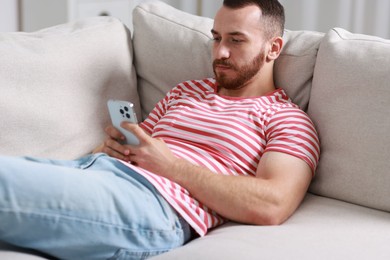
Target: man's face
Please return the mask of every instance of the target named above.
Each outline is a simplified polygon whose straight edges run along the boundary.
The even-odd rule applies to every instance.
[[[261,50],[259,54],[245,64],[241,65],[236,65],[227,59],[215,59],[213,63],[213,68],[216,80],[221,87],[228,89],[237,89],[241,88],[254,77],[259,73],[264,64],[264,50]],[[230,70],[230,74],[228,73]]]
[[[265,44],[263,34],[260,25],[261,10],[256,6],[249,6],[241,9],[230,9],[223,6],[217,14],[214,21],[214,27],[212,31],[214,39],[213,54],[214,58],[213,67],[215,76],[218,83],[221,87],[228,89],[238,89],[243,87],[254,78],[260,75],[260,71],[264,64],[265,60]]]

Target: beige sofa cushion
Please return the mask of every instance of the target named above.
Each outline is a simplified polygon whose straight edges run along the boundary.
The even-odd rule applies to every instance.
[[[387,211],[390,211],[390,147],[390,122],[389,118],[390,96],[390,75],[389,71],[390,57],[390,41],[370,36],[353,34],[341,29],[334,29],[329,32],[321,44],[316,65],[311,98],[308,112],[316,125],[320,135],[322,152],[317,174],[310,191],[317,194]]]
[[[142,107],[143,116],[147,116],[154,107],[157,102],[173,87],[181,82],[192,79],[200,79],[213,76],[212,68],[211,51],[212,37],[210,31],[213,25],[213,20],[207,18],[195,16],[181,11],[170,6],[162,2],[151,2],[142,4],[136,7],[133,12],[133,20],[134,34],[133,41],[135,53],[135,65],[137,69],[139,90]]]
[[[213,230],[207,235],[170,252],[152,258],[152,260],[197,260],[201,259],[222,260],[261,260],[265,259],[278,260],[342,260],[346,259],[363,260],[373,259],[378,260],[390,260],[390,251],[388,245],[390,238],[390,214],[315,195],[308,194],[299,208],[282,226],[261,226],[243,225],[231,222]]]
[[[195,16],[176,9],[164,3],[156,1],[142,4],[135,8],[133,13],[134,35],[133,41],[135,52],[135,63],[137,68],[139,92],[142,106],[143,116],[147,115],[158,101],[174,86],[183,81],[193,79],[200,79],[213,76],[211,51],[212,45],[212,37],[210,32],[213,26],[213,20],[208,18]],[[282,53],[275,66],[275,72],[276,84],[285,89],[292,99],[305,110],[308,104],[315,61],[320,41],[324,37],[322,33],[298,31],[287,31],[284,36],[286,43]]]
[[[31,33],[0,33],[0,116],[1,120],[0,129],[0,155],[28,155],[67,159],[80,156],[89,152],[103,140],[104,134],[103,129],[109,122],[106,104],[107,99],[112,98],[132,100],[139,107],[135,74],[132,64],[131,42],[128,30],[116,19],[105,17],[88,19],[74,23],[66,24]]]
[[[302,109],[306,111],[308,107],[315,63],[319,46],[324,34],[322,33],[310,31],[286,31],[284,35],[284,46],[281,54],[275,63],[274,75],[276,85],[283,88],[294,102]]]

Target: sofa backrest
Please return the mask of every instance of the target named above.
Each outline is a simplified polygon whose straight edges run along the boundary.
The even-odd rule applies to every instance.
[[[315,64],[319,46],[324,34],[322,33],[310,31],[285,31],[284,38],[283,36],[285,42],[281,54],[275,63],[274,73],[275,79],[275,84],[279,87],[283,88],[294,102],[298,105],[306,112],[309,104],[310,95]]]
[[[133,22],[134,34],[133,38],[135,61],[135,65],[138,77],[138,89],[141,101],[143,116],[147,116],[159,100],[163,98],[168,91],[179,83],[191,79],[200,79],[208,77],[212,77],[212,62],[210,53],[212,40],[210,31],[213,23],[211,19],[192,15],[178,10],[162,2],[147,2],[136,7],[133,12]]]
[[[140,113],[135,74],[132,64],[132,47],[129,32],[119,20],[107,17],[98,17],[61,25],[31,33],[18,32],[14,33],[0,33],[0,155],[25,155],[66,159],[75,158],[86,154],[103,141],[105,128],[109,122],[106,103],[109,98],[131,100],[136,104],[138,113]]]
[[[339,28],[335,28],[326,35],[321,44],[316,63],[312,90],[308,112],[315,124],[319,133],[321,141],[321,157],[316,176],[311,188],[312,192],[323,196],[335,198],[381,210],[390,211],[390,122],[389,118],[390,106],[390,41],[373,36],[354,34]]]

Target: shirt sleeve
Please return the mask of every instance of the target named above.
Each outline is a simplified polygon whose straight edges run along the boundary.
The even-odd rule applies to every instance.
[[[317,132],[312,121],[308,116],[308,115],[298,108],[292,107],[284,107],[274,113],[268,123],[266,130],[266,135],[267,143],[265,152],[274,151],[288,154],[304,160],[310,167],[313,173],[313,175],[318,164],[320,152],[320,144]]]
[[[140,122],[140,127],[149,134],[151,135],[155,126],[158,122],[166,113],[169,107],[170,101],[180,95],[180,89],[179,85],[172,89],[167,93],[165,97],[158,102],[145,120],[141,123]]]

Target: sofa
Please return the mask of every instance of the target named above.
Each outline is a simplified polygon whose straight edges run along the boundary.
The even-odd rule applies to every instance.
[[[340,28],[335,28],[326,33],[286,30],[284,35],[285,43],[281,55],[275,65],[275,78],[277,86],[284,88],[289,95],[312,119],[318,131],[321,143],[321,155],[319,164],[306,197],[293,216],[280,226],[253,226],[230,222],[212,230],[204,237],[197,238],[182,247],[155,257],[156,260],[189,259],[390,259],[390,41],[376,37],[352,33]],[[111,17],[94,17],[56,26],[31,33],[0,33],[0,154],[17,156],[26,155],[55,158],[70,159],[90,153],[104,138],[104,128],[109,122],[106,101],[112,98],[135,102],[138,119],[142,120],[169,89],[184,80],[212,77],[211,38],[212,19],[191,15],[158,1],[142,3],[133,10],[134,32],[130,32],[119,20]],[[41,253],[0,242],[0,259],[46,259],[51,257]]]

